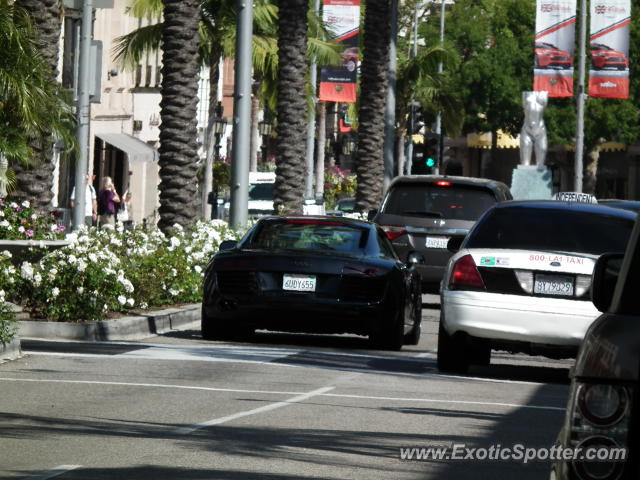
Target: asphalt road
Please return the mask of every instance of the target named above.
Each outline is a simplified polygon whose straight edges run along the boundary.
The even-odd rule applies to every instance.
[[[23,341],[24,358],[0,365],[0,479],[257,479],[546,479],[550,463],[488,460],[401,460],[401,449],[463,444],[468,448],[551,447],[561,423],[568,393],[568,372],[571,362],[493,352],[492,366],[473,368],[466,377],[440,375],[435,366],[435,355],[438,308],[436,297],[426,296],[421,344],[394,353],[370,350],[366,339],[350,336],[324,336],[259,333],[251,343],[219,343],[202,341],[197,328],[151,338],[143,342],[93,343]]]

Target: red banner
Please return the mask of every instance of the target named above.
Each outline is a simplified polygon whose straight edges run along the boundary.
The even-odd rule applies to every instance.
[[[590,11],[590,54],[591,62],[589,76],[589,88],[588,92],[591,97],[616,98],[628,98],[629,92],[629,38],[631,19],[631,6],[629,0],[592,0]]]
[[[573,59],[576,13],[576,0],[536,0],[536,23],[534,69],[534,91],[547,91],[550,97],[569,97],[573,95]]]
[[[360,0],[324,0],[323,7],[323,20],[332,32],[334,41],[343,45],[345,48],[342,54],[343,60],[343,65],[336,67],[322,67],[320,74],[319,100],[344,103],[356,103],[356,92],[357,74],[359,62],[359,53],[358,49],[359,41],[360,7]]]

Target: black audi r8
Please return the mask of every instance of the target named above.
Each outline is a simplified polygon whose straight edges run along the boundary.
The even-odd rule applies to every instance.
[[[224,241],[205,271],[202,311],[202,335],[205,339],[220,340],[251,334],[257,329],[314,333],[350,333],[368,336],[376,347],[398,351],[404,344],[417,344],[420,336],[421,306],[420,276],[414,265],[425,261],[421,253],[411,252],[404,263],[397,257],[384,231],[375,224],[349,218],[299,216],[262,218],[250,229],[240,242]]]

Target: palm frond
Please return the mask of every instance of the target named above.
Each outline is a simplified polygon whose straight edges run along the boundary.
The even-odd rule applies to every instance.
[[[126,69],[133,69],[138,65],[146,54],[158,51],[161,45],[162,31],[163,23],[158,23],[141,27],[133,31],[126,35],[116,38],[113,50],[114,58],[118,65]]]

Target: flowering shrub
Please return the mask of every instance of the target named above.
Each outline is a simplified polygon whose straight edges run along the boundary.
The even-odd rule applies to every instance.
[[[349,170],[343,170],[336,166],[332,166],[325,169],[325,175],[324,198],[327,210],[333,210],[338,202],[341,198],[351,197],[355,196],[357,182],[356,181],[356,175],[351,173]]]
[[[14,336],[17,329],[15,325],[15,319],[13,314],[5,300],[5,291],[0,288],[0,345],[9,343]]]
[[[238,239],[241,233],[230,229],[225,222],[217,220],[209,222],[199,222],[189,233],[176,226],[174,233],[167,237],[160,231],[114,229],[107,227],[100,230],[84,228],[65,237],[73,243],[68,246],[50,253],[35,263],[25,261],[18,267],[4,267],[4,283],[0,279],[0,288],[6,287],[11,300],[26,307],[33,316],[55,321],[103,320],[110,311],[125,311],[132,308],[145,309],[156,306],[200,301],[203,271],[221,241],[228,239]]]
[[[38,240],[52,240],[62,238],[65,227],[57,224],[55,214],[51,214],[41,215],[37,214],[28,201],[25,201],[20,204],[13,202],[6,202],[0,199],[0,239],[19,240],[25,240],[29,239]]]

